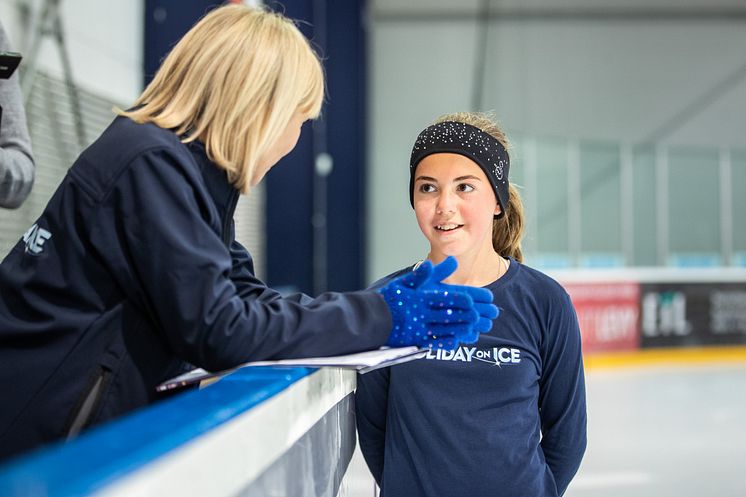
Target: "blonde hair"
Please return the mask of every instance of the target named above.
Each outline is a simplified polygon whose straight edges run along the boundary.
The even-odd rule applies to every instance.
[[[511,257],[519,262],[523,262],[521,243],[525,228],[523,205],[519,192],[513,184],[509,184],[509,200],[505,215],[493,220],[492,241],[495,252],[505,257]],[[494,118],[490,114],[474,112],[461,112],[440,116],[435,122],[453,121],[464,123],[478,128],[482,131],[491,135],[499,141],[509,154],[510,145],[507,137]]]
[[[153,79],[129,111],[116,110],[118,114],[126,116],[139,123],[150,122],[181,135],[184,143],[196,140],[204,142],[209,159],[226,171],[230,182],[243,193],[247,192],[259,160],[278,139],[295,113],[300,112],[306,118],[318,118],[324,97],[324,76],[319,57],[293,22],[279,14],[263,9],[234,4],[216,8],[200,20],[174,47],[164,61]]]

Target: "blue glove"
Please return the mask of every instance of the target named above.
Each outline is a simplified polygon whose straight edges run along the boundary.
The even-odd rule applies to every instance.
[[[414,345],[454,350],[460,342],[472,343],[476,341],[480,332],[485,332],[491,329],[492,321],[498,314],[497,308],[492,304],[493,297],[491,292],[485,289],[466,286],[445,284],[440,281],[449,276],[456,269],[457,263],[454,257],[450,257],[434,268],[430,261],[426,261],[413,272],[393,280],[379,290],[389,307],[394,325],[386,345],[393,346]]]
[[[457,269],[457,262],[454,257],[449,256],[442,262],[434,267],[430,280],[434,281],[437,287],[444,290],[464,292],[471,296],[474,302],[474,309],[479,313],[479,321],[474,325],[473,335],[462,338],[461,342],[466,343],[475,343],[478,339],[479,334],[488,332],[492,329],[493,320],[499,316],[499,308],[493,304],[493,296],[492,292],[484,288],[462,285],[453,285],[442,283],[442,281],[452,274]]]

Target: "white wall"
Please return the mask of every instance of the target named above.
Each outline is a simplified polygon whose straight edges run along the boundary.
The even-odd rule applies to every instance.
[[[490,22],[482,110],[493,110],[510,136],[556,137],[631,143],[648,140],[663,129],[671,130],[660,138],[668,143],[746,148],[746,18],[657,20],[633,19],[576,20],[514,16]],[[428,250],[408,202],[408,157],[416,134],[440,114],[470,109],[478,23],[470,16],[481,2],[472,1],[460,3],[430,0],[403,3],[390,0],[376,0],[371,4],[371,71],[368,211],[370,215],[368,279],[372,280],[423,257]],[[570,11],[576,8],[653,9],[702,8],[743,8],[743,2],[693,0],[674,2],[666,0],[598,2],[533,0],[492,2],[494,7],[513,13],[548,7]],[[456,13],[452,19],[442,16],[444,12]]]
[[[60,0],[60,9],[66,43],[76,84],[85,89],[123,104],[129,103],[137,97],[142,89],[143,18],[144,0],[110,1],[84,0]],[[26,3],[35,14],[40,15],[45,0],[29,0],[25,2],[6,0],[0,2],[0,18],[14,45],[14,49],[28,58],[30,38],[28,27],[24,25],[19,6]],[[52,38],[48,36],[43,40],[39,55],[38,68],[58,76],[62,74],[60,60],[56,45]]]
[[[746,21],[731,22],[579,22],[493,23],[492,28],[490,58],[487,65],[485,103],[487,107],[497,109],[508,128],[532,134],[566,136],[606,140],[646,141],[660,128],[737,71],[744,72],[746,44]],[[688,121],[680,121],[674,131],[666,137],[670,142],[684,144],[737,146],[744,144],[744,116],[746,112],[746,76]]]

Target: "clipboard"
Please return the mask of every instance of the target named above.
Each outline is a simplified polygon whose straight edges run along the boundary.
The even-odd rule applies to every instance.
[[[177,376],[158,385],[156,391],[161,392],[203,383],[211,383],[241,368],[254,367],[278,366],[285,367],[333,367],[347,369],[353,369],[362,374],[384,367],[392,366],[424,357],[429,349],[412,346],[407,347],[385,347],[375,350],[340,356],[304,358],[269,361],[249,362],[232,369],[216,372],[209,372],[199,368]]]

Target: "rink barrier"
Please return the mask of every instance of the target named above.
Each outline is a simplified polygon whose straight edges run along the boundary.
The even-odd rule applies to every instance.
[[[727,361],[740,357],[737,348],[746,347],[746,268],[619,268],[605,270],[583,271],[557,271],[550,273],[565,289],[571,297],[579,322],[584,352],[589,364],[634,361],[640,364],[648,362],[673,362],[676,356],[664,351],[670,349],[682,349],[682,353],[677,355],[685,361],[717,361],[716,355]],[[721,350],[731,347],[735,348],[730,353]]]
[[[285,495],[332,497],[336,495],[355,447],[353,392],[356,380],[355,372],[333,368],[290,368],[269,367],[241,369],[205,388],[184,393],[91,430],[71,442],[54,444],[0,466],[0,495],[8,497],[136,496],[140,497],[172,495],[201,497]]]

